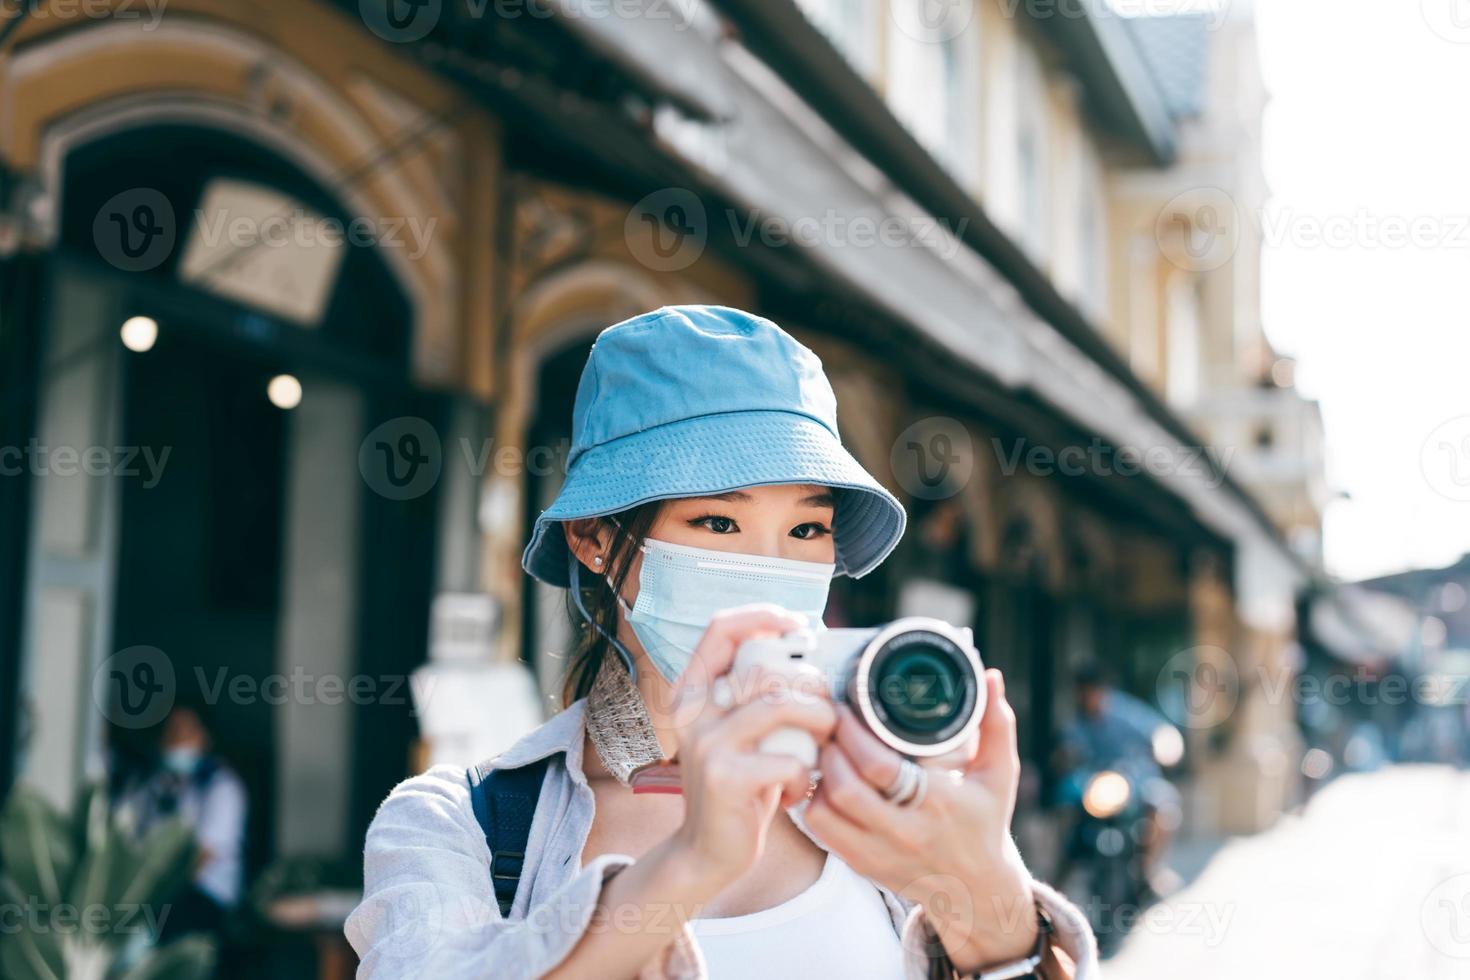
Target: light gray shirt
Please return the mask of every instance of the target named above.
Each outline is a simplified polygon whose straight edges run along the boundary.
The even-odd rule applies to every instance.
[[[582,865],[581,857],[594,817],[594,795],[583,771],[585,701],[577,701],[494,760],[503,769],[551,757],[528,840],[521,885],[508,918],[501,917],[491,887],[489,850],[473,811],[466,771],[441,765],[399,784],[380,808],[365,840],[365,899],[347,920],[346,935],[360,959],[359,980],[394,980],[423,977],[471,977],[510,980],[541,977],[561,962],[591,925],[605,879],[635,861],[629,855],[603,854]],[[1076,980],[1098,980],[1095,944],[1083,914],[1049,887],[1037,883],[1035,893],[1056,924],[1055,944],[1077,964]],[[909,979],[928,977],[935,943],[919,908],[875,884],[902,945]],[[709,974],[693,932],[686,923],[641,974],[645,980],[705,980]],[[796,810],[796,824],[806,830]]]
[[[221,764],[203,781],[162,771],[126,793],[118,800],[119,811],[140,836],[165,820],[180,819],[193,831],[197,846],[204,856],[194,875],[194,884],[224,908],[233,908],[240,902],[243,884],[245,835],[248,800],[244,784],[233,770]],[[173,802],[167,809],[160,804],[164,796]]]

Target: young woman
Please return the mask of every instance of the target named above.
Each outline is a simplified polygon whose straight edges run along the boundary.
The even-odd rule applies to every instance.
[[[578,388],[568,475],[556,501],[539,518],[522,563],[530,576],[570,591],[584,634],[569,664],[567,708],[493,762],[507,772],[547,759],[514,903],[502,916],[492,890],[491,859],[464,770],[440,766],[399,786],[382,806],[366,839],[366,897],[346,926],[364,977],[763,978],[838,976],[891,980],[937,976],[1093,978],[1096,952],[1082,914],[1027,872],[1009,836],[1019,773],[1015,724],[998,671],[986,671],[987,703],[977,741],[957,757],[920,767],[887,749],[846,709],[783,673],[728,677],[741,641],[819,624],[832,574],[864,575],[887,557],[903,532],[904,510],[840,445],[832,390],[815,355],[769,321],[723,307],[670,307],[610,327],[597,338]],[[760,751],[765,736],[790,727],[808,731],[822,748],[814,772],[793,756]]]

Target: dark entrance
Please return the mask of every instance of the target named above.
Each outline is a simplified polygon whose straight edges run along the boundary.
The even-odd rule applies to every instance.
[[[387,498],[357,471],[357,451],[370,431],[390,420],[411,415],[442,431],[445,398],[415,388],[410,376],[411,307],[375,248],[349,241],[316,324],[297,323],[179,280],[180,259],[211,179],[223,177],[281,192],[320,216],[346,223],[338,187],[323,186],[261,147],[223,132],[163,125],[116,135],[76,150],[66,161],[61,244],[45,265],[49,291],[38,316],[43,363],[54,298],[81,283],[91,297],[93,349],[114,359],[118,442],[151,450],[162,463],[153,479],[118,482],[116,533],[109,546],[111,615],[101,623],[107,651],[145,644],[166,651],[181,695],[204,701],[222,752],[244,777],[251,799],[248,866],[253,873],[285,849],[330,860],[355,856],[376,805],[409,768],[408,749],[417,731],[406,677],[424,660],[436,533],[436,492],[431,488],[408,499]],[[177,239],[159,262],[146,268],[124,268],[97,230],[113,201],[142,187],[169,202]],[[313,651],[312,626],[293,626],[287,610],[312,606],[302,589],[336,597],[344,620],[336,633],[345,654],[328,664],[306,662],[303,685],[296,680],[296,651]],[[300,759],[322,749],[309,734],[328,715],[342,751],[311,764],[338,780],[323,817]],[[158,322],[157,342],[145,352],[122,351],[117,330],[125,317],[142,315]],[[143,755],[156,732],[108,728],[103,741],[125,761]],[[273,404],[266,386],[280,374],[300,381],[300,409]],[[314,818],[323,827],[292,848],[282,840],[282,827],[309,827]],[[314,536],[316,515],[343,514],[336,536]]]

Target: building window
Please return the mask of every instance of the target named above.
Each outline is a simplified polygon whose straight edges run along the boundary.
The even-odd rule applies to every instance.
[[[1165,314],[1166,375],[1165,385],[1170,403],[1186,408],[1196,402],[1200,394],[1201,384],[1201,334],[1199,296],[1194,283],[1185,277],[1176,277],[1168,284]]]
[[[1043,258],[1049,249],[1048,205],[1049,148],[1047,144],[1047,94],[1043,74],[1035,52],[1023,46],[1019,52],[1017,96],[1018,102],[1018,126],[1017,149],[1021,235],[1022,240],[1036,258]]]
[[[965,187],[975,186],[978,158],[974,138],[978,125],[977,47],[972,23],[956,33],[945,23],[930,24],[916,18],[897,18],[888,35],[885,94],[892,110],[916,138]]]
[[[1025,243],[1035,256],[1044,255],[1048,243],[1045,186],[1045,157],[1041,135],[1035,119],[1023,119],[1018,141],[1018,158],[1022,224],[1021,233]]]
[[[1080,242],[1081,285],[1084,304],[1089,312],[1096,313],[1102,309],[1102,274],[1103,250],[1099,209],[1096,200],[1090,197],[1084,188],[1084,197],[1081,205]]]
[[[1079,215],[1079,286],[1083,308],[1094,317],[1105,316],[1107,308],[1108,235],[1106,203],[1099,165],[1092,147],[1084,134],[1077,164],[1077,188]]]
[[[797,4],[814,26],[823,33],[861,75],[870,80],[876,78],[878,65],[879,9],[877,0],[797,0]]]
[[[979,50],[975,41],[967,32],[946,40],[940,47],[943,69],[942,107],[945,137],[941,155],[951,172],[967,187],[975,182],[979,157],[975,136],[978,129],[977,108],[978,104],[976,79],[978,75],[975,53]]]

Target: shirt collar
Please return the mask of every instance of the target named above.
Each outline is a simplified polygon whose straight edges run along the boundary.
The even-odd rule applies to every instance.
[[[579,699],[518,741],[511,747],[493,760],[497,768],[517,768],[558,753],[563,753],[567,772],[576,783],[586,784],[583,766],[586,700]]]

